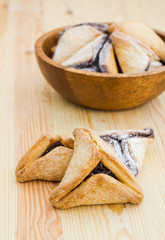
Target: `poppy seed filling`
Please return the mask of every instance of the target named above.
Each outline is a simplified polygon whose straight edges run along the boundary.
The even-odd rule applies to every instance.
[[[63,145],[60,141],[55,141],[44,153],[42,156],[44,156],[55,148],[60,146],[64,146]]]
[[[101,163],[103,162],[99,162],[97,165],[85,179],[86,179],[96,174],[102,174],[100,173],[108,175],[114,178],[116,178],[114,174],[107,168]]]

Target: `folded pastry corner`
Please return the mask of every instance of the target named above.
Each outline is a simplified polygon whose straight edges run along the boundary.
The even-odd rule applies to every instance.
[[[98,136],[92,129],[75,129],[74,132],[75,142],[73,155],[66,172],[60,184],[53,191],[50,197],[50,202],[53,206],[61,209],[65,209],[71,207],[83,205],[100,204],[123,203],[128,203],[126,202],[137,204],[141,202],[143,198],[143,193],[135,177],[138,171],[134,167],[137,163],[133,163],[133,167],[129,166],[132,165],[132,161],[138,161],[144,154],[144,149],[142,150],[139,146],[153,140],[153,133],[151,130],[147,129],[143,131],[132,131],[134,130],[126,131],[107,131]],[[131,157],[126,154],[127,150],[123,143],[127,140],[127,147],[133,151]],[[123,148],[123,157],[121,157],[117,150],[122,144]],[[136,152],[135,149],[141,149]]]
[[[74,140],[64,135],[50,136],[52,135],[43,135],[25,154],[20,161],[17,166],[15,173],[18,181],[21,182],[40,179],[50,181],[60,181],[64,175],[66,170],[68,166],[73,153]]]
[[[142,130],[118,130],[104,131],[98,135],[92,129],[76,128],[73,132],[75,140],[64,135],[59,135],[53,136],[49,135],[45,135],[40,138],[23,157],[16,168],[16,176],[18,181],[22,182],[39,179],[50,181],[62,181],[53,191],[50,197],[50,201],[53,206],[62,209],[82,205],[121,203],[127,203],[127,202],[136,204],[141,202],[143,198],[143,193],[135,177],[138,173],[144,157],[147,144],[152,142],[154,138],[153,130],[149,128]]]
[[[164,62],[165,60],[165,43],[154,30],[143,23],[134,21],[123,21],[125,22],[112,23],[109,28],[109,32],[111,33],[115,31],[117,31],[122,32],[131,36],[138,39],[139,40],[150,47]]]

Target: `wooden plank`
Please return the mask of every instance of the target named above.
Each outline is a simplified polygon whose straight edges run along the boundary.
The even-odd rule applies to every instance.
[[[9,32],[10,25],[8,21],[9,17],[8,18],[7,8],[4,1],[0,8],[0,46],[1,44],[0,52],[0,56],[1,61],[0,68],[0,82],[1,86],[0,91],[0,144],[1,148],[0,155],[0,224],[0,239],[13,239],[15,234],[16,226],[15,222],[17,218],[17,211],[15,211],[17,207],[17,193],[16,184],[12,184],[15,182],[15,178],[13,176],[13,170],[15,169],[14,152],[15,152],[14,145],[14,132],[15,134],[14,125],[14,76],[12,73],[14,70],[13,57],[13,43],[9,44],[10,35]],[[13,34],[12,28],[10,33]]]
[[[21,20],[24,24],[24,28],[19,31],[14,31],[14,34],[10,36],[13,43],[14,58],[11,60],[14,62],[15,92],[15,99],[14,103],[15,109],[14,113],[15,123],[14,130],[15,128],[15,137],[16,163],[20,159],[22,155],[36,140],[42,134],[46,132],[52,132],[52,118],[50,96],[49,89],[50,89],[39,72],[34,53],[34,43],[38,35],[42,33],[42,28],[40,23],[41,13],[40,1],[17,1],[17,4],[14,0],[10,6],[12,20],[11,22],[15,29],[19,29]],[[22,184],[17,184],[17,208],[15,208],[16,212],[19,216],[16,223],[16,239],[62,239],[62,233],[61,220],[57,211],[52,211],[52,208],[49,203],[49,196],[53,186],[55,185],[53,183],[41,182],[37,182]],[[14,181],[16,184],[16,180],[14,177]]]

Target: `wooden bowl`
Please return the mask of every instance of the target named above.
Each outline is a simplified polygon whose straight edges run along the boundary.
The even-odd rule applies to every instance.
[[[35,46],[35,50],[37,59],[40,69],[42,73],[46,79],[54,89],[64,97],[69,100],[75,103],[88,107],[97,109],[108,110],[114,110],[127,109],[135,107],[143,104],[151,100],[160,94],[165,88],[165,66],[159,68],[153,71],[136,74],[120,74],[96,73],[84,71],[72,68],[64,67],[52,60],[51,57],[52,53],[51,48],[57,44],[59,34],[65,27],[59,28],[43,35],[36,41]],[[165,41],[165,33],[158,31],[156,31],[160,36]]]

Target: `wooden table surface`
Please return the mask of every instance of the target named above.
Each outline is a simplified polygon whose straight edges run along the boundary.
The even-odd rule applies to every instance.
[[[159,97],[143,106],[132,110],[112,112],[90,110],[70,103],[57,94],[44,79],[38,68],[34,52],[34,43],[38,36],[45,32],[60,26],[86,21],[115,21],[131,19],[142,21],[160,30],[165,30],[165,0],[159,0],[82,0],[0,0],[0,130],[0,240],[51,239],[65,240],[110,239],[122,240],[126,239],[165,240],[165,206],[164,202],[165,196],[165,163],[164,159],[165,137],[165,93],[161,94]],[[17,164],[23,153],[44,133],[62,133],[71,134],[74,127],[89,127],[98,131],[109,129],[122,129],[129,128],[136,129],[143,128],[149,126],[155,130],[156,140],[148,149],[141,172],[138,177],[144,193],[144,200],[140,205],[98,206],[73,208],[68,210],[57,210],[52,208],[49,203],[49,195],[56,183],[36,181],[23,184],[17,183],[14,172]]]

